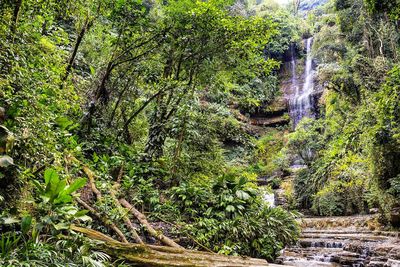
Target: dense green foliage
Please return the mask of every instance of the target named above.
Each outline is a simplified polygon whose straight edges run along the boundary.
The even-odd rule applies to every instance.
[[[271,11],[256,16],[251,6],[237,6],[237,2],[216,0],[204,1],[187,0],[165,1],[126,0],[110,1],[47,1],[19,0],[0,2],[0,201],[1,266],[125,266],[95,249],[97,244],[68,229],[72,223],[93,228],[117,238],[102,222],[75,202],[79,196],[101,214],[114,222],[130,240],[134,241],[109,193],[118,184],[117,195],[125,198],[155,222],[174,222],[168,233],[180,239],[188,236],[193,240],[185,243],[185,247],[273,259],[281,248],[297,239],[298,231],[295,215],[280,208],[270,208],[263,200],[263,192],[255,183],[257,175],[268,173],[274,168],[269,162],[271,152],[263,158],[272,141],[269,137],[257,144],[234,115],[236,107],[246,114],[265,107],[279,94],[278,85],[279,62],[291,41],[300,39],[293,16],[276,6],[263,8]],[[96,200],[85,178],[85,168],[92,169],[96,186],[103,194],[103,198]],[[155,242],[141,231],[146,241]]]
[[[93,229],[120,240],[160,244],[158,237],[132,216],[133,227],[125,222],[130,211],[119,205],[122,197],[147,217],[155,229],[174,239],[185,248],[205,250],[230,255],[245,255],[274,261],[281,249],[295,241],[299,234],[297,212],[269,206],[264,195],[279,187],[285,191],[285,208],[302,210],[324,216],[366,213],[378,207],[383,222],[399,225],[400,214],[400,62],[399,1],[351,0],[307,0],[284,8],[272,1],[174,0],[57,1],[48,0],[17,0],[0,2],[0,266],[126,266],[130,264],[103,254],[98,243],[72,230],[75,225]],[[312,52],[316,65],[315,94],[320,94],[316,118],[303,118],[293,131],[283,124],[270,128],[261,125],[289,120],[281,87],[288,79],[285,69],[293,52],[296,56],[299,74],[304,66],[303,38],[314,37]]]

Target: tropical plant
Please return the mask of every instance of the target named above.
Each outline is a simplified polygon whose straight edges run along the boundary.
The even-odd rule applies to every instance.
[[[73,194],[87,183],[85,178],[79,178],[70,184],[67,184],[67,179],[60,179],[58,173],[53,169],[46,169],[44,176],[44,184],[41,183],[35,180],[33,182],[36,188],[38,196],[37,211],[40,215],[40,217],[35,226],[37,231],[39,232],[43,230],[52,231],[58,231],[69,228],[69,224],[74,220],[90,220],[90,217],[86,216],[87,210],[79,210],[73,203]]]

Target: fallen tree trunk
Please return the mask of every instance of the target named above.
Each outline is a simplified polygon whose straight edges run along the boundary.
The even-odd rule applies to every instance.
[[[75,226],[71,226],[72,230],[83,233],[90,238],[102,241],[104,241],[104,243],[100,245],[99,249],[113,256],[130,262],[138,266],[153,267],[169,266],[174,267],[174,266],[199,267],[207,267],[211,266],[216,267],[243,267],[247,266],[258,267],[272,266],[266,260],[252,258],[232,256],[227,256],[213,253],[189,250],[173,247],[167,247],[150,245],[126,243],[122,243],[94,230]]]
[[[116,189],[119,188],[119,184],[117,183],[115,183],[110,192],[110,194],[113,199],[114,203],[117,207],[118,211],[122,218],[125,224],[130,231],[135,241],[140,244],[144,244],[144,243],[138,234],[135,228],[129,218],[127,213],[125,212],[124,212],[123,208],[119,202],[117,197],[116,194]]]
[[[85,167],[84,165],[83,170],[89,179],[89,182],[92,190],[95,194],[96,196],[96,198],[99,202],[102,198],[102,195],[100,191],[97,188],[95,184],[94,175],[94,174],[86,165]]]
[[[126,238],[122,232],[117,226],[115,223],[114,223],[109,219],[95,210],[95,209],[85,202],[78,197],[76,197],[75,200],[91,213],[94,216],[99,220],[106,226],[114,231],[120,238],[124,243],[128,243],[127,239]]]
[[[156,238],[164,244],[168,246],[178,248],[182,248],[182,247],[171,239],[167,237],[161,233],[157,232],[150,224],[147,220],[145,216],[124,199],[120,199],[119,201],[124,207],[129,209],[129,213],[130,211],[146,229],[150,235],[151,235]]]

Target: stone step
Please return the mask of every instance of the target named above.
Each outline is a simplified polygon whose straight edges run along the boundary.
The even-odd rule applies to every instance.
[[[366,242],[382,241],[386,241],[391,237],[378,235],[364,234],[314,234],[302,233],[301,236],[302,239],[322,239],[343,240],[358,240]]]
[[[367,266],[370,267],[385,267],[386,263],[386,261],[373,261],[371,260],[368,264]]]
[[[341,266],[335,263],[329,262],[311,261],[306,259],[288,258],[288,259],[283,260],[281,264],[289,266],[302,267],[338,267]]]
[[[303,238],[299,240],[299,243],[302,248],[342,248],[344,247],[344,243],[333,240],[325,239],[320,239],[318,240],[312,239]]]
[[[375,229],[379,229],[379,225],[377,222],[377,215],[358,215],[356,216],[347,216],[325,217],[307,217],[302,219],[302,228],[329,229],[334,229],[343,228],[365,230]]]
[[[304,228],[306,229],[302,229],[302,233],[315,234],[361,234],[359,233],[366,234],[371,234],[375,233],[375,231],[365,230],[347,229],[330,229],[322,230],[310,228]]]
[[[292,247],[291,249],[287,249],[281,257],[283,261],[284,260],[293,259],[296,263],[299,259],[303,267],[304,261],[312,262],[331,263],[339,263],[345,266],[356,266],[353,264],[360,264],[364,262],[366,257],[364,257],[356,253],[349,252],[342,249],[336,248],[300,248],[296,249]],[[296,264],[293,265],[297,266]]]
[[[400,267],[400,262],[399,260],[389,259],[385,261],[374,260],[370,260],[369,263],[365,266],[370,267]]]
[[[335,256],[340,257],[359,257],[361,256],[357,253],[346,251],[341,248],[311,247],[305,247],[300,248],[292,248],[286,249],[282,255],[286,256],[297,257],[301,256],[305,258],[309,258],[324,257],[331,257],[331,258]]]
[[[339,234],[337,235],[346,234],[368,234],[378,236],[383,236],[399,238],[399,232],[383,231],[360,230],[352,229],[336,229],[338,230],[332,229],[321,230],[310,228],[306,228],[302,230],[303,235],[304,234]]]
[[[400,267],[400,260],[388,259],[388,261],[387,261],[385,266],[390,267]]]
[[[296,246],[289,247],[282,251],[279,263],[302,267],[309,266],[318,266],[353,267],[357,266],[368,267],[400,267],[400,237],[399,232],[390,231],[386,231],[379,225],[376,215],[363,215],[359,216],[327,217],[315,217],[303,218],[299,220],[303,229],[300,239]]]

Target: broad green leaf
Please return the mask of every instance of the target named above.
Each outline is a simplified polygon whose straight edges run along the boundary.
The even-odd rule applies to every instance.
[[[67,203],[71,202],[72,200],[72,196],[68,195],[65,195],[63,194],[59,196],[54,200],[54,204]]]
[[[58,180],[58,176],[57,172],[53,169],[46,169],[44,174],[45,184],[47,185],[51,182],[49,181],[56,180],[54,181]]]
[[[240,177],[238,185],[241,187],[242,186],[246,184],[247,183],[247,179],[246,178],[242,176],[243,177]]]
[[[63,194],[70,194],[83,187],[84,187],[87,181],[87,179],[85,178],[78,178],[80,179],[76,179],[73,183],[68,186]]]
[[[43,201],[43,203],[45,203],[49,202],[50,198],[49,196],[45,195],[41,195],[41,197]]]
[[[55,189],[52,193],[52,197],[55,198],[66,188],[67,183],[65,179],[60,181],[59,181]]]
[[[58,117],[56,120],[57,125],[62,129],[64,130],[66,129],[74,123],[74,122],[65,117]]]
[[[57,223],[59,224],[55,224],[53,225],[56,230],[64,230],[69,229],[69,225],[65,223]]]
[[[75,216],[80,217],[85,215],[90,211],[86,210],[82,210],[78,211],[75,215]]]
[[[66,184],[66,182],[64,179],[63,182],[60,181],[58,175],[56,176],[52,176],[46,188],[46,194],[49,198],[50,196],[50,201],[53,201],[56,196],[58,195],[61,190],[65,188]]]
[[[89,66],[91,75],[94,76],[96,72],[94,67],[93,66]]]

